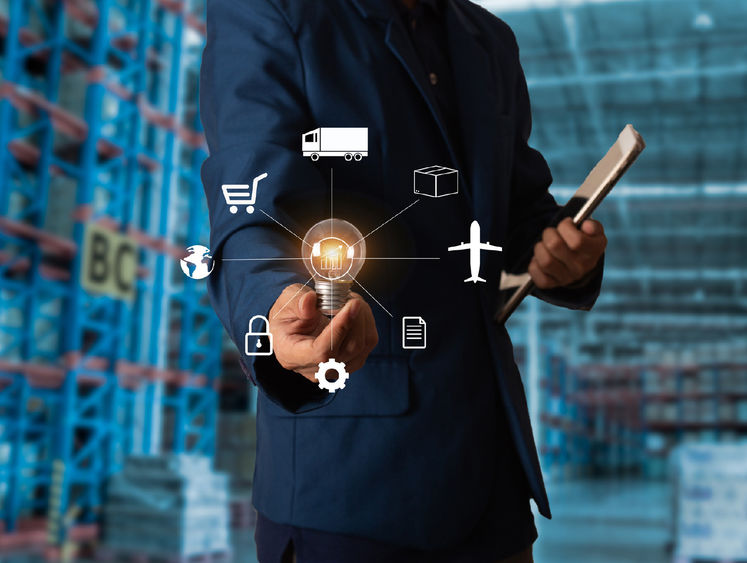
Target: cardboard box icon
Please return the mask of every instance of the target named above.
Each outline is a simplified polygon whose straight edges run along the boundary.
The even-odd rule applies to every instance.
[[[438,165],[434,165],[423,168],[414,171],[414,193],[431,197],[441,197],[458,193],[458,171],[450,168]]]

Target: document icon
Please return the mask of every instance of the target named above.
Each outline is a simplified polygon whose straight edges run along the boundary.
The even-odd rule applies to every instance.
[[[426,349],[426,324],[423,318],[418,316],[407,316],[402,318],[402,345],[403,349]]]

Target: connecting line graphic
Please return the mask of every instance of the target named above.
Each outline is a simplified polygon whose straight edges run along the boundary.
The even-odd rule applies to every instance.
[[[393,319],[393,315],[373,296],[356,278],[353,278],[357,285],[361,287],[366,293],[372,299]]]
[[[313,280],[313,276],[307,280],[297,291],[283,306],[280,310],[279,310],[272,316],[270,320],[272,320],[278,316],[282,311],[303,289],[305,287]]]
[[[276,219],[261,209],[258,210],[281,227],[298,239],[304,244],[311,247],[311,245],[303,240],[303,239],[290,229],[281,223]]]
[[[397,213],[381,224],[357,241],[350,246],[352,247],[364,240],[378,230],[406,211],[408,209],[413,206],[421,200],[418,198],[413,202]]]
[[[421,200],[418,198],[394,215],[388,219],[350,246],[351,248],[364,240],[406,211]],[[303,257],[269,257],[265,258],[221,258],[220,261],[290,261],[303,260]],[[369,257],[364,259],[356,257],[353,260],[439,260],[439,257]],[[289,233],[306,245],[312,246],[289,228],[260,208],[259,211]],[[375,302],[393,319],[393,315],[353,276],[353,281]],[[312,275],[297,291],[273,316],[271,320],[275,318],[314,278]],[[334,219],[333,187],[334,179],[334,171],[331,167],[330,172],[330,219]],[[330,350],[334,349],[333,335],[334,333],[334,322],[335,318],[333,315],[330,320],[331,327],[330,334]]]
[[[301,257],[295,258],[296,257],[265,257],[261,258],[219,258],[218,261],[294,261],[305,260]],[[440,260],[440,257],[368,257],[366,258],[354,257],[350,260],[362,260],[366,261],[375,260]]]
[[[291,257],[272,257],[270,258],[220,258],[219,261],[294,261],[303,260],[302,256],[297,258]]]
[[[219,261],[294,261],[303,260],[303,258],[283,257],[267,257],[265,258],[220,258]],[[370,257],[366,258],[352,258],[355,260],[423,260],[429,261],[436,260],[440,260],[440,257]],[[357,285],[361,287],[369,297],[375,301],[392,319],[393,315],[362,285],[356,278],[353,278]],[[306,281],[283,307],[274,314],[271,320],[275,318],[313,279],[313,276]],[[333,350],[333,328],[330,335],[330,350]],[[334,323],[334,315],[329,322]]]

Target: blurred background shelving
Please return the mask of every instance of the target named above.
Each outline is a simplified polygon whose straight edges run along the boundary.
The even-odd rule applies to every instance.
[[[208,241],[208,227],[199,169],[206,155],[197,110],[197,78],[204,25],[201,4],[141,1],[58,2],[13,0],[0,3],[2,40],[2,102],[0,106],[0,377],[0,467],[3,473],[2,516],[4,533],[19,537],[42,519],[50,546],[61,547],[76,523],[95,535],[101,515],[104,486],[109,477],[121,471],[126,455],[170,452],[214,455],[218,381],[221,373],[221,328],[206,300],[204,286],[180,274],[177,260],[191,241]],[[81,285],[82,248],[88,223],[137,241],[137,278],[131,301],[86,292]]]
[[[200,283],[183,276],[177,263],[187,245],[209,243],[208,222],[199,171],[206,154],[197,107],[199,62],[205,33],[204,3],[198,0],[0,0],[0,518],[0,553],[70,557],[70,542],[86,547],[101,538],[108,482],[141,457],[191,454],[206,457],[214,471],[226,473],[235,561],[253,561],[250,496],[254,446],[253,389],[248,387]],[[541,523],[536,561],[648,562],[732,559],[699,536],[693,514],[728,510],[728,505],[696,505],[690,471],[698,470],[715,498],[732,482],[727,474],[713,477],[705,460],[747,461],[745,449],[717,449],[747,442],[747,2],[738,0],[484,0],[478,3],[505,19],[516,32],[533,104],[533,144],[544,153],[554,174],[554,195],[563,203],[625,124],[633,123],[647,139],[647,150],[597,214],[609,236],[603,292],[592,314],[569,312],[529,299],[510,321],[555,518]],[[133,240],[138,247],[136,289],[129,301],[91,293],[81,286],[82,247],[91,224]],[[714,539],[721,530],[740,531],[709,515]]]
[[[747,209],[747,67],[747,3],[712,0],[662,0],[622,1],[486,0],[480,4],[504,17],[516,32],[533,105],[533,142],[546,158],[555,178],[551,190],[559,201],[566,201],[605,145],[625,123],[634,123],[649,144],[645,152],[596,214],[609,236],[602,293],[591,315],[558,310],[541,303],[526,303],[508,327],[515,341],[525,344],[521,361],[545,474],[550,478],[550,498],[556,502],[555,521],[541,524],[538,560],[638,561],[747,560],[747,545],[732,548],[728,555],[717,547],[726,524],[696,498],[722,498],[715,513],[728,514],[730,503],[741,504],[744,494],[728,480],[703,480],[703,488],[679,486],[676,478],[687,447],[724,448],[747,441],[745,390],[747,383],[746,271]],[[734,516],[744,537],[746,517]],[[742,444],[742,464],[747,466],[747,452]]]

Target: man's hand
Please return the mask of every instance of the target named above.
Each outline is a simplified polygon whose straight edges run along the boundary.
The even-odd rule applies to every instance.
[[[351,293],[351,298],[331,321],[317,309],[317,294],[309,288],[294,284],[285,288],[269,312],[269,328],[273,336],[274,352],[277,360],[285,369],[295,371],[316,383],[314,375],[318,370],[318,364],[332,358],[344,362],[349,373],[361,368],[378,341],[378,334],[372,312],[368,304],[357,293]]]
[[[580,228],[575,227],[570,218],[566,218],[555,228],[547,228],[543,231],[542,240],[535,245],[533,257],[529,265],[528,271],[535,285],[542,290],[569,285],[582,279],[596,266],[606,247],[607,240],[601,223],[591,219],[584,221]]]

